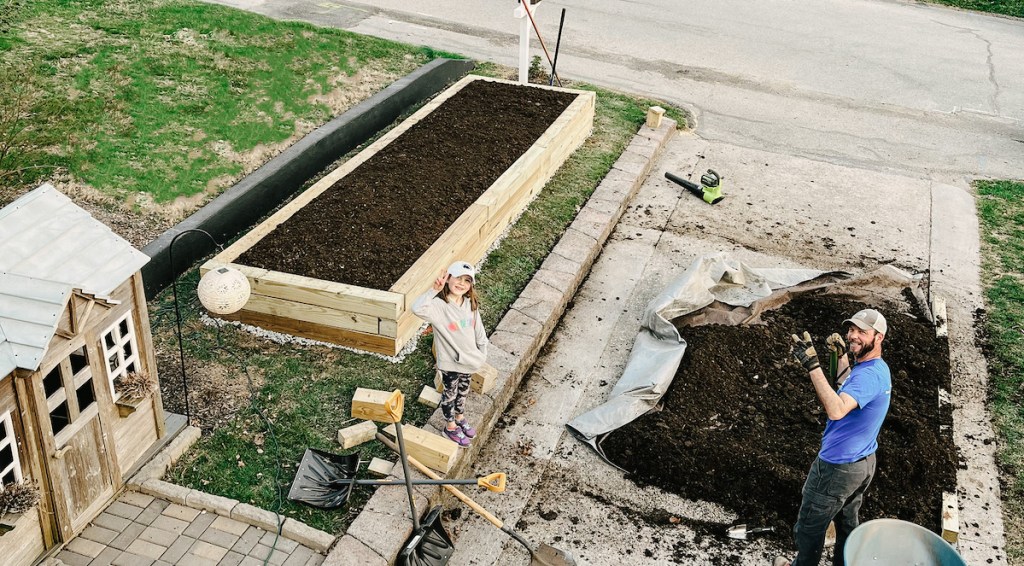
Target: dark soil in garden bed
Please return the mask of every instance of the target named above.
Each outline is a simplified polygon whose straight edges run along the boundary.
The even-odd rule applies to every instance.
[[[573,94],[525,86],[479,80],[470,83],[295,214],[238,258],[242,264],[319,279],[384,290],[390,288],[455,220],[531,146],[575,98]]]
[[[803,481],[819,447],[826,418],[806,373],[791,357],[791,334],[808,330],[815,338],[819,353],[825,351],[824,338],[840,329],[843,320],[867,305],[833,295],[806,294],[763,316],[767,324],[747,327],[705,326],[680,329],[689,346],[660,411],[654,411],[611,433],[602,445],[608,456],[638,483],[654,485],[687,498],[716,502],[737,513],[743,523],[777,527],[776,536],[788,538],[799,507]],[[947,339],[935,337],[934,328],[919,308],[904,306],[874,305],[888,315],[890,332],[883,345],[883,356],[892,371],[893,387],[890,411],[879,438],[878,470],[861,511],[861,521],[885,517],[911,521],[937,532],[940,528],[941,494],[955,491],[957,458],[952,439],[952,415],[950,405],[939,406],[938,389],[950,391],[949,356]]]

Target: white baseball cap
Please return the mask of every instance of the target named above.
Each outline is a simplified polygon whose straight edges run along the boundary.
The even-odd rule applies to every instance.
[[[855,325],[864,330],[871,328],[883,335],[887,333],[887,324],[886,320],[882,314],[876,310],[872,309],[865,309],[858,312],[850,318],[845,320],[842,324],[850,323]]]
[[[475,270],[471,263],[464,261],[456,261],[447,270],[448,275],[453,278],[457,278],[467,274],[470,277],[473,284],[475,284]]]

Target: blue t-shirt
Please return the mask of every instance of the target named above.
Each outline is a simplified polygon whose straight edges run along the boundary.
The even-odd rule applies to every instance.
[[[837,392],[849,394],[859,405],[841,419],[827,422],[822,439],[822,446],[818,456],[823,460],[833,464],[843,464],[857,461],[877,450],[877,437],[890,405],[891,387],[891,377],[889,367],[880,357],[855,365],[849,376]]]

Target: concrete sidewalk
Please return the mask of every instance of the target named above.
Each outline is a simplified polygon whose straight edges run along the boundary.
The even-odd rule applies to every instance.
[[[968,465],[958,473],[961,530],[960,549],[968,563],[1005,564],[997,482],[992,457],[992,433],[984,406],[985,367],[973,344],[973,307],[979,303],[977,237],[972,198],[966,188],[704,141],[691,134],[679,134],[630,205],[538,361],[526,378],[474,466],[476,471],[506,470],[510,478],[506,494],[480,494],[477,500],[536,544],[543,541],[573,553],[580,564],[770,564],[773,555],[793,549],[772,547],[763,541],[741,542],[701,536],[686,521],[725,523],[737,519],[721,507],[637,486],[564,431],[565,422],[603,402],[622,372],[647,302],[701,254],[723,249],[756,266],[803,267],[863,272],[888,263],[915,273],[932,269],[932,291],[949,297],[950,343],[954,366],[955,440]],[[522,565],[526,551],[466,509],[460,518],[447,524],[457,537],[452,565]],[[663,178],[666,170],[695,178],[711,166],[724,175],[726,201],[710,207]],[[682,518],[679,524],[646,520],[658,516]]]

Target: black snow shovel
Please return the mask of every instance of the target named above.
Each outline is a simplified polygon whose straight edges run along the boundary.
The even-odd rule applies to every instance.
[[[400,550],[394,564],[398,566],[446,566],[455,550],[453,541],[445,530],[440,518],[441,507],[434,507],[420,521],[417,513],[413,491],[413,481],[410,475],[409,464],[410,459],[406,453],[401,420],[404,407],[404,395],[397,389],[385,404],[385,411],[390,419],[395,425],[400,457],[410,508],[413,525],[413,532]],[[441,479],[435,476],[431,479]],[[378,437],[382,436],[379,432]]]
[[[348,500],[355,485],[405,485],[405,481],[354,479],[361,463],[358,453],[347,455],[339,455],[311,448],[307,448],[301,460],[294,480],[288,494],[288,499],[323,509],[335,509],[344,505]],[[413,480],[414,485],[426,484],[430,485],[443,484],[476,485],[495,492],[503,492],[506,485],[506,475],[502,473],[493,473],[476,479],[426,480]]]
[[[575,559],[568,553],[562,550],[543,543],[535,546],[513,529],[467,496],[463,492],[451,485],[444,485],[444,487],[483,518],[521,544],[528,550],[531,556],[530,566],[576,566]],[[425,475],[434,479],[440,479],[438,475],[414,458],[410,457],[403,457],[403,461],[407,461],[412,464]],[[398,447],[384,435],[378,432],[376,438],[394,451],[402,451],[401,436],[398,436],[400,442]],[[396,432],[400,429],[396,425]]]

